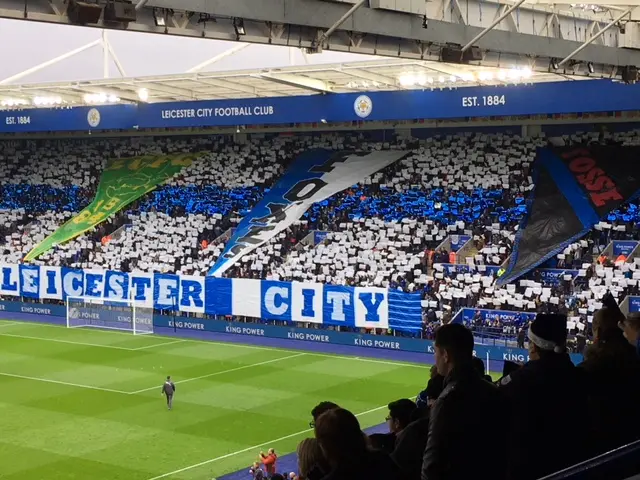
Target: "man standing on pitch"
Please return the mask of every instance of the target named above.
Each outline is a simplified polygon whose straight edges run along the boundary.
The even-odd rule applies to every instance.
[[[171,377],[167,375],[167,378],[162,388],[162,394],[166,396],[168,410],[172,410],[172,404],[173,396],[176,390],[175,384],[171,381]]]

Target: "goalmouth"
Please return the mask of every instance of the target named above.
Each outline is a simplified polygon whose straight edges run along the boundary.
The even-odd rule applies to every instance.
[[[153,334],[153,308],[136,305],[136,301],[128,300],[106,300],[90,297],[66,297],[66,324],[68,328],[92,328],[130,332],[136,335]]]

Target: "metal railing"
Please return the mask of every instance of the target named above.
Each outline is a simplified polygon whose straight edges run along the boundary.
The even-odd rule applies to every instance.
[[[640,473],[640,440],[639,440],[605,453],[556,473],[547,476],[539,480],[626,480]],[[629,406],[629,408],[637,408],[637,406]]]

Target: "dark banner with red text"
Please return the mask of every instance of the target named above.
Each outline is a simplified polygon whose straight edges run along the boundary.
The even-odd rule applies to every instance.
[[[509,264],[505,272],[497,281],[500,286],[516,279],[549,259],[580,238],[611,212],[640,194],[640,147],[590,145],[539,150],[535,168],[535,187],[528,201],[527,214],[520,225]]]

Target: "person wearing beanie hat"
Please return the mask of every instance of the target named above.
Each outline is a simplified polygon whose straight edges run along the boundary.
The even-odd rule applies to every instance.
[[[587,411],[584,400],[584,391],[580,375],[566,351],[567,329],[567,316],[559,314],[538,314],[529,329],[529,361],[521,368],[502,379],[498,386],[511,402],[511,421],[509,465],[509,479],[534,480],[559,471],[581,461],[586,449],[586,421],[572,422],[572,441],[568,443],[561,433],[565,425],[573,419],[587,419]]]
[[[528,333],[530,358],[539,358],[540,351],[562,354],[566,352],[567,330],[567,316],[559,314],[539,314],[531,324]]]

